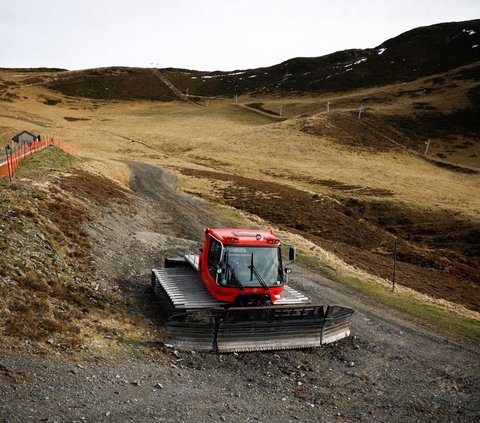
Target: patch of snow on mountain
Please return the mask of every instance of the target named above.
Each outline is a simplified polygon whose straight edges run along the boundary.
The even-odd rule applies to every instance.
[[[360,59],[353,63],[355,64],[353,65],[357,65],[363,62],[366,62],[367,60],[367,58],[362,58]]]
[[[387,49],[388,48],[381,48],[377,50],[378,55],[380,55],[384,53]]]
[[[475,30],[471,30],[463,29],[464,34],[465,33],[468,33],[469,36],[476,34],[476,31]]]

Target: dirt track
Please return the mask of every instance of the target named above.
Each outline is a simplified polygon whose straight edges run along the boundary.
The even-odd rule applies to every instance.
[[[175,190],[175,185],[176,181],[174,177],[160,169],[146,164],[129,163],[134,175],[131,182],[131,188],[141,196],[148,200],[153,202],[153,211],[161,216],[163,224],[166,225],[173,234],[178,237],[202,241],[202,233],[205,226],[216,227],[221,223],[213,218],[211,214],[205,211],[205,204],[187,195]]]
[[[392,310],[377,304],[346,287],[309,270],[294,265],[292,284],[316,300],[346,305],[356,309],[352,326],[353,336],[335,345],[313,350],[221,355],[177,353],[164,349],[159,342],[123,345],[120,353],[114,356],[100,349],[86,350],[76,357],[49,357],[9,351],[0,358],[0,417],[5,421],[162,421],[166,422],[193,421],[376,421],[476,421],[480,419],[479,355],[477,346],[438,334]],[[208,212],[206,205],[174,190],[174,180],[156,167],[131,163],[134,174],[131,187],[139,194],[136,214],[132,216],[110,215],[98,216],[97,227],[103,227],[102,233],[93,231],[100,280],[106,288],[117,283],[129,314],[142,316],[161,337],[162,316],[148,288],[148,274],[151,267],[160,265],[165,255],[194,247],[200,239],[203,226],[220,224]]]

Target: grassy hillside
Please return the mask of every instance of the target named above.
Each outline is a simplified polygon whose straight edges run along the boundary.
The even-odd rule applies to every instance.
[[[108,195],[109,201],[120,201],[126,197],[125,192],[105,178],[85,174],[77,168],[78,160],[56,148],[50,148],[22,161],[13,181],[0,180],[0,250],[0,343],[10,343],[16,340],[48,344],[60,349],[78,348],[93,329],[95,320],[101,330],[100,318],[117,312],[112,297],[95,289],[90,280],[95,271],[90,238],[85,229],[85,222],[92,218],[92,203],[97,205],[105,200],[102,194]],[[90,203],[82,202],[82,192]]]
[[[95,69],[79,72],[70,72],[64,73],[54,81],[49,83],[49,86],[67,95],[93,98],[98,99],[120,99],[124,100],[135,99],[145,99],[167,101],[173,101],[176,97],[172,91],[148,69],[124,68],[107,68],[105,69]]]

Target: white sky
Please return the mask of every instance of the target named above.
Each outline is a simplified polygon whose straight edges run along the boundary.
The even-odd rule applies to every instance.
[[[290,58],[302,56],[319,56],[344,49],[374,47],[386,40],[413,28],[442,22],[480,19],[480,0],[225,0],[0,0],[0,67],[57,67],[76,69],[117,65],[148,67],[158,63],[158,67],[180,67],[202,70],[232,70],[274,65]]]

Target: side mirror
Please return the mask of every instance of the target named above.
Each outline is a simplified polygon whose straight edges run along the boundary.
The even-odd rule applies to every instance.
[[[289,249],[289,260],[292,262],[296,260],[296,247],[292,246]]]

